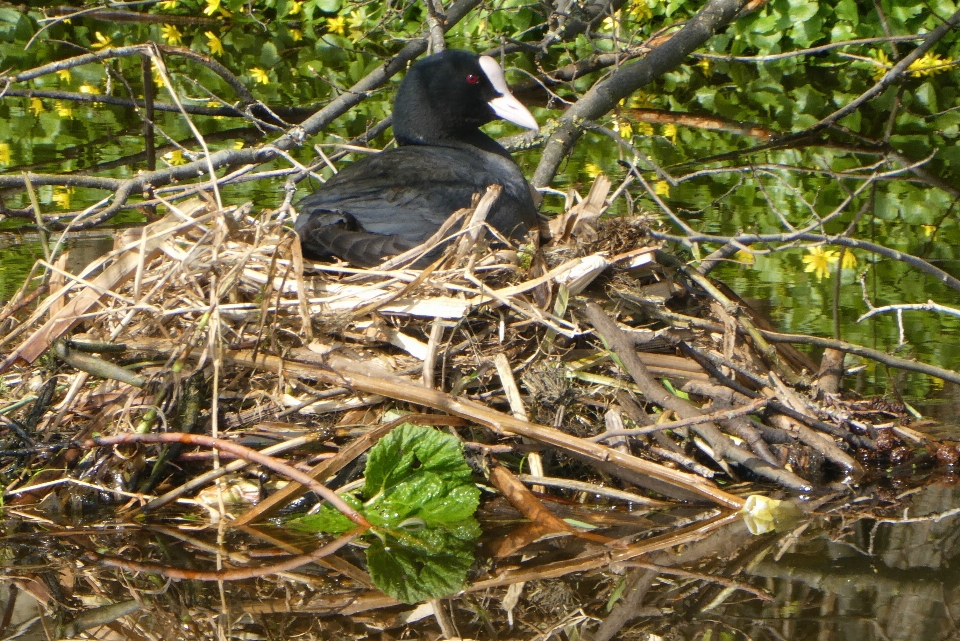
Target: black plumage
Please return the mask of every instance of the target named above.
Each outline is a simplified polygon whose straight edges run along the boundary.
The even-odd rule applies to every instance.
[[[359,266],[372,266],[420,244],[432,236],[453,211],[470,206],[473,194],[483,193],[490,184],[500,184],[504,189],[486,220],[505,237],[519,239],[536,226],[536,210],[528,183],[506,150],[478,128],[499,116],[534,130],[537,124],[530,113],[508,92],[501,68],[493,59],[451,49],[428,57],[414,65],[402,82],[394,103],[393,126],[398,148],[376,154],[349,165],[298,204],[299,216],[295,225],[306,257],[323,260],[336,256]],[[416,263],[422,267],[436,257],[436,251]]]

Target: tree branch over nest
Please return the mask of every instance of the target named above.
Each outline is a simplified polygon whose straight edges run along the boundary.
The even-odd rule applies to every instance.
[[[746,0],[711,0],[695,17],[688,21],[676,35],[652,51],[643,59],[624,66],[596,84],[572,107],[559,120],[559,125],[547,141],[542,157],[531,182],[536,187],[543,187],[550,183],[563,160],[583,133],[581,126],[584,121],[599,118],[614,108],[619,101],[680,64],[685,58],[732,21],[746,4]]]

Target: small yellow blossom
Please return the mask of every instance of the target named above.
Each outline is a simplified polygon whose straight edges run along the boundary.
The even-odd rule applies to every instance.
[[[52,201],[61,209],[69,209],[71,204],[71,195],[73,192],[73,188],[55,187],[52,196]]]
[[[892,63],[884,50],[880,49],[870,52],[873,54],[872,58],[877,63],[873,70],[873,76],[875,81],[879,81],[889,70],[892,66]]]
[[[358,30],[364,27],[367,17],[365,9],[361,7],[357,10],[351,11],[347,20],[348,25],[351,30]]]
[[[652,96],[644,91],[637,91],[626,100],[626,106],[630,108],[639,108],[654,107],[654,102]]]
[[[10,166],[12,157],[10,145],[7,143],[0,143],[0,165],[6,166]]]
[[[110,36],[106,36],[102,35],[100,31],[96,31],[94,35],[96,40],[97,41],[90,44],[91,48],[96,49],[100,49],[105,48],[111,46],[112,42],[112,38]]]
[[[677,128],[675,124],[671,123],[668,123],[663,126],[663,137],[669,140],[674,143],[676,143],[677,137]]]
[[[170,165],[174,166],[186,164],[188,162],[186,158],[184,158],[182,150],[174,150],[167,153],[163,155],[164,160]]]
[[[90,95],[98,95],[102,92],[100,90],[97,86],[87,83],[85,83],[79,86],[79,93]]]
[[[345,34],[346,20],[341,16],[338,16],[326,19],[327,28],[328,32],[343,36]]]
[[[206,0],[206,6],[203,11],[204,14],[211,16],[219,10],[221,4],[221,0]]]
[[[591,178],[595,178],[602,173],[602,168],[598,165],[594,163],[587,163],[584,167],[584,172]]]
[[[178,0],[165,0],[159,3],[159,7],[164,10],[171,10],[175,9],[178,3]]]
[[[908,72],[918,76],[932,76],[938,73],[945,71],[955,63],[949,60],[944,60],[938,55],[932,52],[928,52],[908,66]]]
[[[64,69],[57,71],[58,78],[62,81],[69,82],[71,79],[71,73],[69,69]]]
[[[642,0],[639,1],[634,2],[628,12],[628,15],[638,22],[645,22],[653,18],[652,10],[650,3]]]
[[[853,252],[848,249],[844,252],[841,264],[841,269],[856,269],[858,262],[856,256]]]
[[[203,34],[208,38],[207,47],[213,55],[222,55],[224,52],[223,44],[219,37],[211,31],[208,31]]]
[[[614,131],[618,133],[623,139],[630,140],[633,136],[633,129],[632,125],[628,122],[624,121],[614,121]]]
[[[921,225],[921,228],[924,234],[927,238],[931,238],[936,230],[937,230],[937,226],[933,225]]]
[[[738,250],[734,255],[734,259],[740,263],[744,265],[751,266],[755,264],[756,260],[755,255],[747,251],[742,250]]]
[[[654,183],[654,191],[656,195],[663,196],[670,196],[670,185],[667,181],[659,180]]]
[[[33,97],[30,101],[30,105],[29,110],[36,116],[37,116],[44,111],[43,102],[38,98]]]
[[[300,42],[303,38],[303,34],[301,30],[297,29],[290,29],[289,32],[291,39],[295,42]]]
[[[60,118],[73,118],[72,108],[66,105],[60,101],[55,101],[54,106],[57,113]]]
[[[644,136],[650,136],[654,135],[654,131],[653,127],[650,123],[642,122],[637,124],[638,134]]]
[[[808,249],[808,254],[802,257],[802,262],[805,264],[804,271],[808,273],[814,273],[818,281],[824,277],[829,275],[829,266],[837,262],[839,258],[839,252],[835,250],[825,250],[819,246]]]
[[[295,0],[290,4],[288,15],[295,15],[301,12],[302,6],[302,2]]]
[[[161,37],[170,45],[177,46],[182,44],[183,35],[175,25],[166,25],[166,24],[161,27]]]
[[[712,75],[712,68],[711,59],[704,58],[700,60],[695,64],[703,71],[704,76],[709,77]]]
[[[265,84],[269,84],[270,80],[269,76],[266,71],[258,67],[250,68],[250,74],[256,83]]]
[[[244,145],[245,144],[243,140],[239,140],[234,143],[233,148],[233,149],[238,150],[239,150],[243,149]]]

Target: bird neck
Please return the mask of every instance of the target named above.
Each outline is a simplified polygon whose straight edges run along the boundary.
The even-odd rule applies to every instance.
[[[452,132],[441,132],[433,131],[428,134],[410,127],[399,130],[395,129],[394,134],[399,146],[433,146],[459,148],[475,148],[507,158],[511,158],[509,152],[496,141],[477,128],[467,128]]]

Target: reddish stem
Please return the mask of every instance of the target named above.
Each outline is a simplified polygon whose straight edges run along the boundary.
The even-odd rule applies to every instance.
[[[214,448],[263,466],[305,486],[335,507],[359,526],[369,528],[370,524],[366,519],[332,491],[306,474],[275,458],[229,441],[208,436],[182,433],[135,434],[130,433],[104,437],[99,437],[83,442],[84,447],[107,446],[136,443],[180,443]]]

